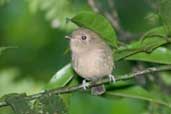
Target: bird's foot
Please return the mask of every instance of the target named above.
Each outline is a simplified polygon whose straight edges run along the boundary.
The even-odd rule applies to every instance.
[[[85,81],[87,80],[83,80],[82,83],[82,87],[85,91],[89,85],[90,84]]]
[[[116,83],[114,82],[116,82],[116,78],[111,74],[108,75],[110,82]]]

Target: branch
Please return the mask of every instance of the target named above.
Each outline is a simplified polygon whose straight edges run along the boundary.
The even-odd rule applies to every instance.
[[[31,95],[25,97],[26,100],[33,100],[41,97],[46,94],[47,95],[57,94],[61,94],[70,93],[81,89],[84,87],[81,85],[76,85],[78,86],[67,87],[57,88],[43,91],[39,93]],[[139,71],[135,73],[128,74],[120,76],[117,76],[116,81],[127,80],[134,78],[138,76],[140,76],[151,73],[156,72],[164,71],[168,71],[171,70],[171,66],[169,65],[164,65],[166,66],[161,66],[156,68],[156,67],[147,68],[147,69],[140,71]],[[90,88],[98,85],[105,84],[110,82],[110,79],[106,78],[101,80],[100,80],[95,84],[91,82],[86,83],[88,84],[88,87],[86,88]],[[0,107],[8,106],[9,104],[7,102],[3,101],[1,102],[0,103]]]

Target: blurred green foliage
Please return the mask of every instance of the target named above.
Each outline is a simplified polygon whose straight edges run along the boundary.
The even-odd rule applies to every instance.
[[[75,75],[71,68],[71,66],[67,65],[70,61],[70,53],[65,53],[68,48],[68,42],[63,38],[77,27],[75,24],[82,26],[87,27],[101,33],[104,32],[103,37],[105,37],[115,45],[115,40],[119,40],[119,38],[112,40],[107,35],[115,35],[110,26],[107,30],[111,32],[108,34],[100,28],[104,21],[106,26],[109,24],[107,20],[97,18],[95,25],[91,26],[91,20],[87,21],[89,19],[94,18],[93,15],[78,15],[81,11],[87,12],[92,11],[87,2],[87,0],[26,0],[22,1],[16,0],[0,0],[0,96],[10,93],[21,93],[25,92],[31,94],[41,91],[44,88],[51,88],[75,85],[81,80],[77,78],[71,79]],[[129,44],[120,47],[115,52],[116,69],[114,70],[114,74],[126,74],[134,70],[138,70],[138,66],[146,67],[153,66],[158,66],[162,64],[171,64],[171,54],[170,50],[171,46],[166,44],[170,41],[168,37],[170,33],[170,0],[113,0],[115,4],[121,24],[125,30],[137,34],[146,32],[141,38],[137,37],[131,40]],[[168,105],[171,101],[171,90],[170,92],[171,83],[170,72],[162,72],[162,73],[148,75],[154,75],[146,78],[135,79],[115,84],[107,85],[109,91],[103,96],[91,96],[89,92],[77,92],[61,96],[64,100],[70,114],[92,114],[96,113],[101,114],[152,114],[170,114],[170,110]],[[102,9],[113,12],[108,6],[108,0],[102,0],[100,1]],[[0,108],[0,114],[13,114],[12,110],[8,107]],[[71,18],[75,16],[76,17],[74,23],[66,23],[66,18]],[[49,104],[48,110],[55,107],[56,105],[60,105],[60,103],[52,102],[55,104],[54,107]],[[48,100],[53,101],[58,98],[55,97]],[[129,55],[133,55],[124,60],[122,60]],[[166,105],[160,105],[163,101]],[[161,1],[160,8],[157,6]],[[45,104],[49,103],[47,98]],[[138,52],[142,52],[135,55],[134,54]],[[41,98],[41,102],[45,102]],[[51,83],[48,83],[51,78]],[[112,36],[115,38],[118,36]],[[154,103],[159,101],[160,103]]]

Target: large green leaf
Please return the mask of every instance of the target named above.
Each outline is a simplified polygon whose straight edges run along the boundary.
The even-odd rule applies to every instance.
[[[141,87],[137,86],[133,86],[135,87],[130,87],[125,89],[121,89],[109,92],[107,92],[107,95],[111,95],[121,97],[134,99],[141,100],[149,102],[154,103],[161,105],[163,105],[169,108],[171,108],[169,103],[167,102],[169,101],[163,101],[163,99],[159,96],[161,95],[156,95],[147,91]]]
[[[72,18],[71,21],[81,27],[89,28],[90,29],[94,31],[100,35],[107,43],[114,47],[118,46],[117,45],[117,40],[115,32],[108,20],[104,17],[102,15],[91,12],[83,12],[81,13],[80,13]]]
[[[171,64],[171,50],[168,49],[163,47],[160,47],[156,49],[152,52],[150,53],[141,52],[143,53],[138,53],[134,55],[130,56],[127,58],[125,59],[130,60],[144,61],[158,63],[167,64]]]
[[[166,37],[167,36],[166,33],[164,26],[159,26],[161,27],[158,27],[151,29],[145,33],[144,34],[141,39],[142,40],[146,39],[147,38],[156,36],[161,37]]]
[[[160,8],[159,12],[163,23],[165,27],[165,29],[170,36],[171,34],[171,11],[170,13],[171,7],[171,0],[161,0],[160,4]]]
[[[70,99],[71,99],[70,104],[70,113],[73,114],[142,114],[142,112],[146,109],[145,105],[146,103],[144,101],[132,99],[126,98],[120,99],[111,98],[107,98],[104,96],[93,96],[89,94],[86,94],[82,92],[83,93],[73,93],[73,94]]]
[[[121,59],[126,58],[132,55],[135,55],[142,52],[150,53],[151,52],[156,48],[164,44],[168,43],[168,41],[166,39],[158,37],[153,37],[155,38],[150,38],[145,40],[142,42],[140,41],[134,42],[130,44],[125,47],[121,47],[116,50],[113,55],[115,60],[116,61],[117,61]]]
[[[162,27],[157,27],[159,28],[155,28],[151,30],[144,34],[144,35],[141,39],[141,40],[134,42],[123,47],[119,47],[114,53],[114,57],[115,61],[119,61],[118,60],[126,58],[132,55],[135,55],[139,53],[146,52],[144,53],[149,53],[151,52],[158,47],[160,47],[162,45],[166,44],[170,42],[167,38],[163,37],[165,36],[164,28]],[[137,59],[138,61],[138,58]]]
[[[71,66],[71,64],[67,64],[67,65],[63,67],[63,68],[58,71],[57,72],[53,77],[52,75],[52,77],[49,84],[48,84],[46,88],[62,87],[63,87],[73,78],[74,74],[73,70]]]

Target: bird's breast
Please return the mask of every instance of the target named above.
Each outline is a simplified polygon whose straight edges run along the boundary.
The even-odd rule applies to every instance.
[[[94,80],[109,74],[112,72],[113,65],[113,61],[111,55],[109,54],[104,53],[104,51],[102,50],[95,50],[91,51],[91,50],[88,52],[83,54],[79,54],[73,53],[72,56],[72,62],[74,70],[82,77],[87,79],[90,80]]]

